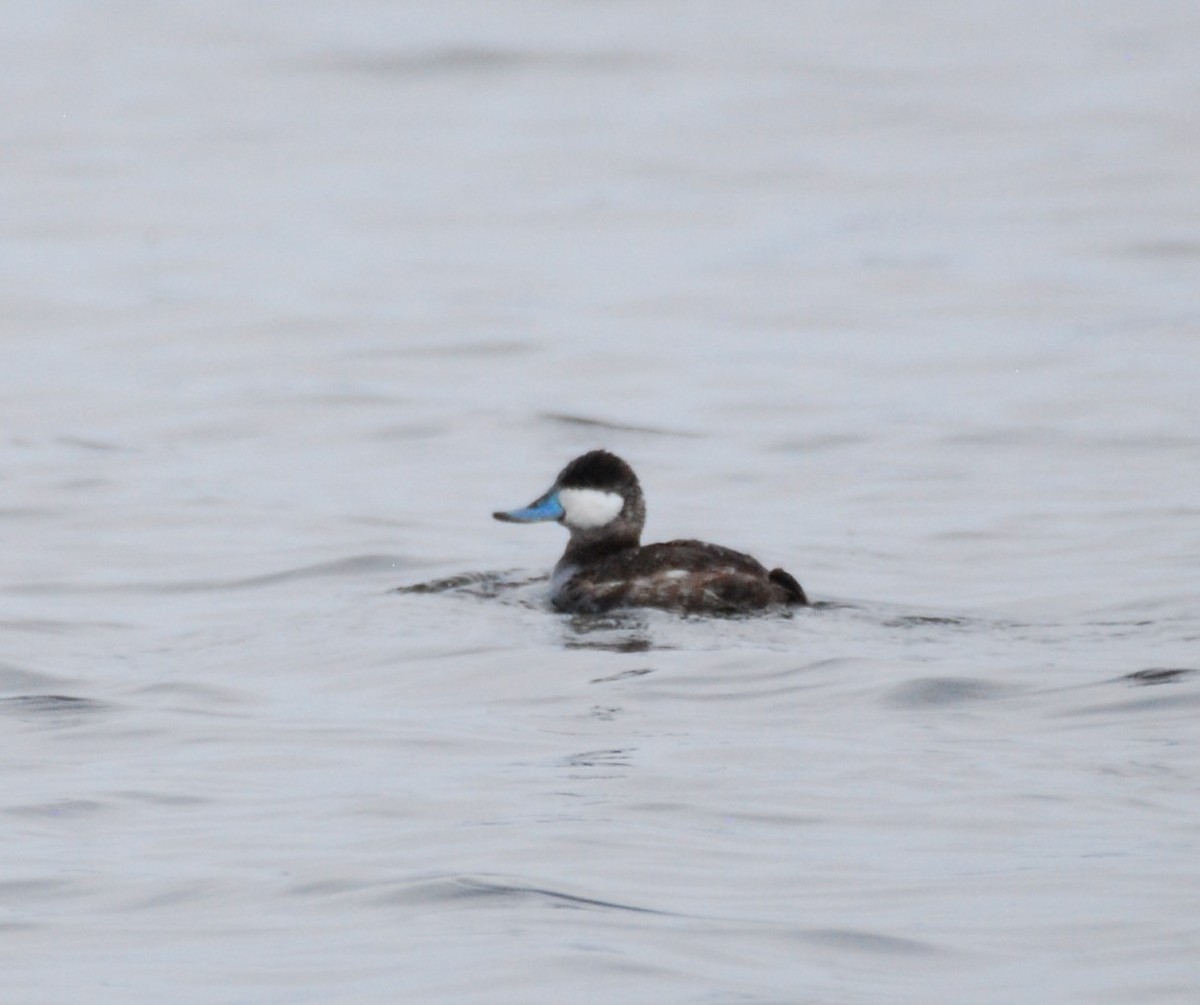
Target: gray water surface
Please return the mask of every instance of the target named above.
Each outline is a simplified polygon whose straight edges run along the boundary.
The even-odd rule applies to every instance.
[[[1200,993],[1200,410],[1200,13],[1194,4],[557,2],[81,4],[54,1],[4,7],[0,145],[4,435],[0,439],[0,835],[0,949],[5,1003],[757,1003],[1189,1003]],[[534,499],[572,455],[603,445],[639,471],[649,504],[648,540],[701,536],[793,571],[817,604],[790,616],[709,620],[649,612],[571,619],[547,608],[545,576],[564,543],[560,528],[502,526],[489,513]]]

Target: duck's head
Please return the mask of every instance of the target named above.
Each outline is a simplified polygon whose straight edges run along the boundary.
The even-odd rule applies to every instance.
[[[638,544],[645,519],[645,507],[638,479],[628,464],[613,454],[603,450],[595,450],[574,459],[562,470],[549,490],[525,508],[493,513],[496,520],[523,523],[557,520],[569,529],[573,540],[618,540],[623,543]]]

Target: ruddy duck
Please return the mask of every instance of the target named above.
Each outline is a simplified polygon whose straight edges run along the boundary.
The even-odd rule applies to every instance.
[[[645,519],[645,504],[637,477],[627,463],[605,450],[594,450],[568,463],[548,492],[525,508],[494,513],[496,520],[523,523],[555,520],[570,530],[569,542],[552,575],[551,602],[562,611],[594,614],[620,607],[655,607],[691,613],[738,613],[809,603],[799,583],[783,569],[768,570],[753,558],[734,550],[694,540],[678,540],[641,547],[640,538]]]

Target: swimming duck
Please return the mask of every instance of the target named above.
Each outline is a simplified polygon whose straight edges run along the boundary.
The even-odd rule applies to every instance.
[[[724,547],[693,540],[678,540],[642,546],[640,540],[645,518],[645,504],[638,479],[628,463],[606,450],[594,450],[569,462],[549,490],[527,507],[493,513],[496,520],[520,523],[556,521],[567,527],[571,536],[551,578],[551,601],[558,610],[579,613],[597,613],[624,607],[654,607],[690,613],[732,614],[808,604],[806,596],[797,580],[780,568],[769,571],[753,557]]]

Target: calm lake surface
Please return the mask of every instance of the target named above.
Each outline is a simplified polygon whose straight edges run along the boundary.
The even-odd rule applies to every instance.
[[[1196,3],[1051,3],[333,2],[3,5],[1,147],[0,726],[0,941],[5,1003],[464,1003],[1193,1004],[1200,994],[1200,19]],[[794,572],[818,605],[785,618],[689,620],[658,612],[571,619],[547,608],[545,576],[565,544],[561,528],[499,525],[489,513],[529,502],[573,455],[601,445],[635,465],[649,500],[648,540],[695,536],[742,549]]]

